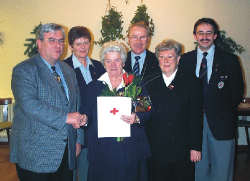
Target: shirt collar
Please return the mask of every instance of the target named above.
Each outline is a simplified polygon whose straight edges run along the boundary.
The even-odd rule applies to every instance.
[[[164,81],[167,87],[168,87],[175,77],[177,70],[176,68],[175,72],[174,72],[168,77],[163,73],[162,73]]]
[[[73,52],[72,56],[72,60],[74,69],[78,68],[84,65],[81,64],[81,63],[74,54]],[[88,56],[86,58],[87,68],[89,65],[93,65],[91,60],[90,60]]]
[[[97,80],[104,82],[108,85],[110,90],[113,90],[109,77],[107,72],[106,72]],[[119,85],[116,90],[118,90],[124,87],[125,86],[124,83],[123,78],[121,82]],[[125,73],[124,69],[123,72],[124,73]]]
[[[52,68],[51,70],[52,65],[50,65],[40,54],[40,56],[42,60],[47,66],[52,73]],[[56,61],[55,65],[54,65],[57,69],[60,68],[59,65],[58,61],[60,60]]]
[[[215,49],[215,45],[213,44],[206,52],[209,54],[207,56],[209,57],[214,55]],[[206,51],[202,51],[198,46],[198,52],[197,50],[198,56],[203,57],[203,53]]]
[[[131,55],[134,60],[136,56],[140,56],[142,60],[146,55],[146,50],[144,50],[141,54],[137,55],[139,54],[135,54],[132,50],[131,53]]]

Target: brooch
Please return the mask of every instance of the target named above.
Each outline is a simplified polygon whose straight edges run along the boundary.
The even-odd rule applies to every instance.
[[[221,80],[218,84],[218,88],[221,89],[224,87],[224,82],[222,81]]]
[[[174,88],[174,85],[171,84],[167,87],[171,90]]]

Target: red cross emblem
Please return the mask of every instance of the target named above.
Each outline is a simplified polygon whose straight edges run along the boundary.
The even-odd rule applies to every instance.
[[[118,112],[120,111],[115,108],[112,108],[114,109],[109,112],[112,113],[114,115]]]

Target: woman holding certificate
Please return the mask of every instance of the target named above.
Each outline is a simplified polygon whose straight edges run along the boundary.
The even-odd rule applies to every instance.
[[[139,112],[132,111],[131,105],[133,101],[129,97],[145,97],[144,90],[141,86],[136,86],[134,82],[138,79],[132,75],[128,75],[124,72],[123,68],[126,58],[127,53],[126,48],[123,44],[116,42],[108,42],[103,45],[100,54],[100,58],[107,72],[102,75],[98,80],[90,83],[86,95],[86,104],[82,109],[88,116],[88,124],[86,133],[87,139],[89,167],[88,176],[88,181],[147,181],[147,175],[145,161],[150,155],[149,147],[144,130],[144,121],[149,119],[150,109]]]

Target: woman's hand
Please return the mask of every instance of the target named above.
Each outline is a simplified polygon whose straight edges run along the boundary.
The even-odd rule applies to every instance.
[[[190,152],[190,158],[191,162],[197,162],[201,160],[201,152],[200,151],[192,150]]]
[[[130,116],[124,115],[121,116],[121,119],[129,124],[139,123],[139,119],[135,113],[132,113]]]

